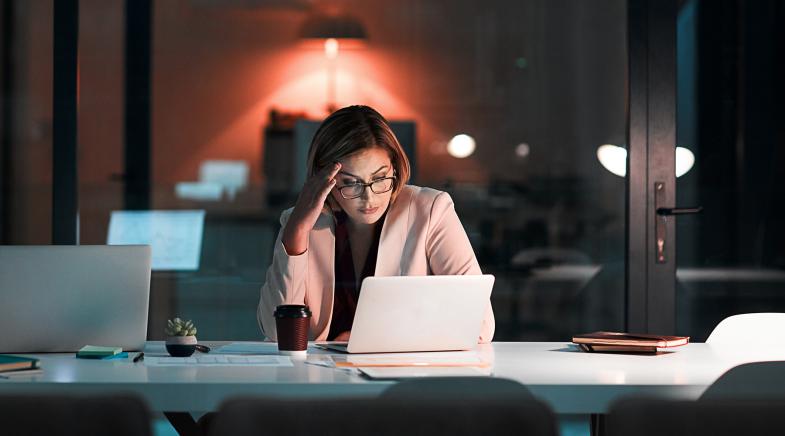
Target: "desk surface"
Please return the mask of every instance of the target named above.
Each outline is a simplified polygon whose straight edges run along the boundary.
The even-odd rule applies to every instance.
[[[619,397],[630,394],[641,394],[683,399],[695,399],[726,370],[741,363],[768,360],[785,360],[785,346],[760,349],[749,347],[732,347],[695,343],[656,355],[625,355],[585,353],[573,350],[568,344],[541,342],[509,343],[500,342],[478,346],[478,353],[493,364],[493,375],[520,381],[558,413],[601,413],[607,411],[609,404]],[[360,375],[294,360],[294,367],[154,367],[132,362],[128,359],[103,361],[76,359],[73,354],[39,354],[44,373],[0,380],[0,392],[28,392],[91,393],[129,391],[142,395],[154,411],[182,411],[199,412],[215,410],[224,399],[237,395],[271,395],[291,397],[317,396],[340,397],[374,397],[393,382],[368,380]],[[329,359],[329,352],[309,352],[308,361]],[[160,343],[150,342],[149,347],[162,349]]]

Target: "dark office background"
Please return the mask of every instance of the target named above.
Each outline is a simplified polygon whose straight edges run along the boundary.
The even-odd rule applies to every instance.
[[[605,169],[595,154],[601,144],[625,146],[627,115],[627,2],[622,0],[438,1],[175,0],[150,2],[149,13],[123,1],[82,0],[78,2],[78,167],[79,243],[106,244],[110,211],[128,209],[207,211],[198,271],[155,271],[152,284],[150,338],[162,338],[162,320],[178,315],[196,320],[202,339],[259,339],[255,310],[281,210],[291,205],[296,191],[296,151],[308,143],[298,132],[304,121],[324,118],[330,67],[334,68],[336,104],[370,104],[394,121],[414,127],[412,142],[418,184],[449,191],[484,271],[497,275],[493,298],[497,322],[497,340],[567,340],[575,331],[624,328],[625,179]],[[704,205],[703,214],[678,219],[677,332],[701,340],[723,315],[744,311],[785,311],[785,184],[779,177],[785,165],[783,62],[783,1],[692,0],[680,2],[677,33],[678,145],[692,150],[696,164],[677,183],[679,205]],[[54,31],[53,0],[2,1],[2,138],[0,158],[0,217],[3,244],[48,244],[52,242]],[[298,32],[315,12],[350,12],[369,35],[359,47],[343,48],[330,66],[322,49],[306,45]],[[178,183],[199,181],[201,164],[210,160],[240,161],[249,167],[247,185],[216,200],[197,200],[176,194]],[[448,155],[447,142],[461,132],[476,139],[476,151],[466,159]],[[149,91],[145,90],[144,71],[149,71]]]
[[[678,317],[682,329],[704,339],[718,320],[735,313],[781,311],[785,308],[785,284],[782,273],[785,269],[785,146],[785,83],[785,32],[781,25],[785,12],[785,1],[724,1],[685,2],[681,15],[685,29],[680,29],[680,49],[694,53],[694,60],[680,59],[680,112],[679,137],[692,137],[696,147],[696,164],[690,174],[678,180],[679,203],[703,204],[705,211],[694,219],[678,221],[680,279]]]

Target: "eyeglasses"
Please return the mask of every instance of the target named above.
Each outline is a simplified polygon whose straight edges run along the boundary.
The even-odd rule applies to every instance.
[[[367,186],[370,187],[371,191],[376,194],[380,194],[388,192],[394,188],[395,175],[382,178],[373,180],[372,182],[366,183],[358,182],[342,186],[338,188],[343,198],[348,199],[353,199],[362,196]]]

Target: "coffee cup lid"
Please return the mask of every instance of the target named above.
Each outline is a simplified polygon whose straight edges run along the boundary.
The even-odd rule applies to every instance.
[[[311,312],[306,305],[279,305],[274,312],[274,317],[279,318],[306,318],[311,316]]]

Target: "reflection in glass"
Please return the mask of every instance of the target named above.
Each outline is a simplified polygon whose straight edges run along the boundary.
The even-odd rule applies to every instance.
[[[679,11],[677,41],[677,141],[689,145],[696,157],[692,170],[678,179],[676,204],[703,206],[703,214],[677,219],[677,332],[702,342],[720,321],[731,315],[753,312],[785,312],[785,201],[785,184],[781,173],[785,163],[782,129],[785,118],[781,102],[785,94],[781,79],[785,74],[781,42],[785,32],[780,24],[785,18],[785,11],[779,2],[721,2],[690,0],[683,3]]]
[[[193,271],[198,269],[201,251],[205,212],[201,210],[193,211],[182,210],[178,211],[115,211],[111,212],[107,244],[112,245],[152,245],[152,270],[178,270]]]
[[[416,170],[412,183],[449,192],[484,272],[497,276],[492,298],[497,323],[496,340],[567,340],[578,331],[624,329],[624,180],[605,170],[597,161],[596,146],[608,143],[620,144],[625,133],[626,1],[606,0],[601,7],[579,0],[471,1],[435,2],[424,0],[341,0],[325,11],[320,2],[281,2],[272,5],[173,0],[153,3],[151,63],[151,211],[205,211],[200,256],[193,269],[156,271],[152,279],[150,330],[153,339],[173,312],[199,324],[201,339],[261,340],[255,312],[282,210],[292,206],[305,179],[306,150],[328,108],[367,103],[386,116]],[[123,107],[123,3],[90,1],[80,8],[80,186],[81,243],[104,243],[113,211],[124,210],[124,187],[134,176],[122,172],[125,153],[133,153],[133,144],[122,145]],[[335,35],[317,35],[318,43],[309,47],[299,31],[308,19],[329,12],[341,17],[349,13],[365,29],[361,50]]]

